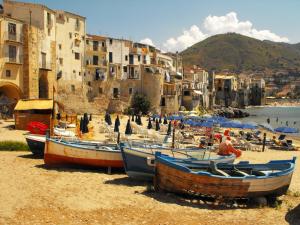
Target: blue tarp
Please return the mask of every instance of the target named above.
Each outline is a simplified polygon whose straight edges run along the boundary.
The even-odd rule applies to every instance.
[[[276,132],[287,133],[297,133],[300,131],[296,128],[288,127],[279,127],[275,129]]]

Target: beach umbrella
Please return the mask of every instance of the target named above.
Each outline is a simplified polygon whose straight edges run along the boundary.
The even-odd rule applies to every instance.
[[[155,130],[158,131],[160,130],[159,120],[156,120],[156,125]]]
[[[163,124],[166,124],[164,125],[168,124],[167,117],[165,115],[164,118]]]
[[[131,135],[132,134],[132,130],[130,122],[130,120],[128,120],[126,127],[125,134],[127,135]]]
[[[118,121],[118,116],[115,121],[114,128],[114,132],[119,132],[120,121]]]
[[[162,121],[162,117],[160,115],[158,123],[159,122],[161,125]]]
[[[108,125],[112,125],[112,122],[110,114],[108,114],[108,122],[107,120]]]
[[[279,127],[275,129],[276,132],[285,133],[297,133],[300,131],[296,128],[288,127]]]
[[[90,123],[89,122],[88,115],[87,113],[84,113],[84,118],[83,118],[86,124]]]
[[[81,117],[80,120],[80,130],[82,133],[83,129],[83,117]]]
[[[115,122],[117,122],[118,126],[120,126],[120,120],[118,114]]]
[[[56,118],[57,120],[61,120],[61,115],[58,111]]]
[[[89,121],[92,121],[92,114],[90,114]]]
[[[110,125],[109,122],[110,124],[111,120],[110,116],[108,112],[106,112],[105,117],[105,122]]]
[[[138,117],[138,125],[141,125],[142,127],[142,120],[140,114]]]
[[[147,128],[150,129],[152,129],[153,125],[152,127],[152,122],[150,117],[149,116],[148,124]]]
[[[172,129],[172,127],[171,120],[168,125],[167,135],[171,135]]]

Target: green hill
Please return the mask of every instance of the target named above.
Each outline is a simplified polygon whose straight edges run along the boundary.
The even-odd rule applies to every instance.
[[[233,72],[252,71],[264,71],[265,69],[278,70],[284,69],[289,70],[300,71],[300,43],[296,44],[279,43],[268,41],[262,41],[235,33],[227,33],[213,36],[195,44],[182,52],[183,60],[186,65],[199,65],[209,71],[213,70],[218,71],[227,69]]]

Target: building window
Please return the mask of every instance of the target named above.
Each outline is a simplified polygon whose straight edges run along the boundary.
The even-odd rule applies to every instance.
[[[133,88],[129,88],[129,95],[132,95],[133,93]]]
[[[102,42],[102,47],[105,47],[105,42]]]
[[[128,61],[128,55],[125,55],[125,61]]]
[[[17,47],[12,45],[9,45],[9,61],[12,62],[16,62],[17,52]]]
[[[62,50],[62,44],[59,44],[59,50]]]
[[[80,23],[78,18],[76,18],[76,22],[75,27],[78,31],[80,28]]]
[[[72,33],[70,31],[69,33],[69,37],[71,40],[72,36]]]
[[[184,96],[190,96],[190,91],[184,91]]]
[[[47,25],[49,25],[50,27],[51,23],[51,14],[49,13],[47,13]]]
[[[123,72],[127,73],[128,69],[127,70],[127,66],[123,66]]]
[[[6,77],[11,77],[11,70],[6,70]]]
[[[89,45],[89,40],[86,40],[86,44]]]
[[[113,53],[111,52],[109,52],[109,63],[112,63],[113,61]]]
[[[139,56],[138,54],[138,60],[140,63],[141,58],[140,54]]]
[[[89,65],[90,64],[90,60],[86,60],[86,65]]]
[[[88,82],[88,86],[91,86],[91,82],[89,80]]]
[[[48,36],[51,36],[51,30],[52,29],[48,28]]]
[[[99,94],[102,94],[103,92],[103,90],[100,86],[98,90]]]
[[[165,98],[163,96],[161,99],[161,106],[166,106]]]
[[[115,98],[119,98],[119,89],[117,88],[113,88],[113,97]]]
[[[75,58],[76,60],[80,60],[80,54],[76,52],[75,53]]]
[[[113,39],[110,39],[109,41],[111,46],[113,43]]]
[[[71,85],[71,91],[74,92],[75,92],[75,85]]]
[[[99,59],[97,55],[94,55],[93,58],[93,65],[98,65],[99,61]]]
[[[63,58],[59,58],[59,63],[62,67],[63,65]]]
[[[79,76],[81,76],[81,72],[79,70]]]
[[[97,41],[93,41],[93,51],[98,51],[99,42]]]
[[[8,23],[8,36],[9,40],[16,40],[16,24],[12,23]]]

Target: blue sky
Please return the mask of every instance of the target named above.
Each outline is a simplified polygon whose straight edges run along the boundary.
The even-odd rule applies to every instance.
[[[88,0],[84,1],[64,0],[24,0],[29,2],[42,3],[53,9],[61,9],[73,12],[87,17],[87,31],[90,33],[131,39],[137,41],[147,38],[158,47],[173,50],[181,50],[194,43],[214,34],[232,31],[237,32],[260,39],[268,39],[276,41],[286,41],[292,43],[300,42],[300,31],[299,27],[300,15],[299,11],[300,7],[300,0],[253,0],[249,1],[235,0],[127,0]]]

